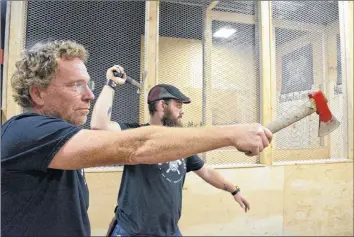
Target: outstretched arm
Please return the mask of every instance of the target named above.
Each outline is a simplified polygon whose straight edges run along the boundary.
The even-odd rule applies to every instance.
[[[204,128],[175,128],[159,126],[148,126],[119,132],[99,130],[81,130],[65,143],[58,152],[50,164],[49,168],[66,169],[75,169],[118,164],[155,164],[179,159],[203,152],[234,144],[234,136],[238,127],[230,127],[220,128],[216,127]]]
[[[228,180],[223,176],[216,170],[211,167],[210,167],[205,164],[202,168],[194,172],[205,181],[216,188],[224,190],[230,193],[230,194],[235,191],[236,191],[236,188],[234,184]],[[249,203],[241,196],[239,192],[235,195],[233,195],[234,199],[240,204],[241,208],[244,208],[246,212],[250,209]]]
[[[153,164],[171,161],[227,146],[234,146],[240,151],[246,152],[252,155],[256,155],[269,145],[272,135],[270,131],[259,124],[241,124],[232,126],[201,128],[175,128],[159,126],[151,126],[118,132],[121,130],[118,124],[110,121],[110,113],[114,94],[112,90],[109,86],[105,86],[95,104],[91,126],[92,130],[82,130],[68,141],[55,156],[50,165],[51,168],[66,169],[76,169],[100,166],[120,164]],[[107,79],[113,80],[118,84],[125,84],[125,77],[124,69],[117,65],[107,70]],[[123,78],[114,77],[113,70],[123,73]]]
[[[251,155],[257,155],[268,145],[271,138],[271,132],[259,124],[242,124],[230,126],[220,127],[178,128],[158,126],[150,126],[127,130],[119,132],[99,130],[81,130],[66,142],[56,154],[50,164],[49,168],[64,169],[77,169],[100,166],[119,164],[153,164],[166,162],[175,160],[216,149],[223,147],[232,146],[241,151],[251,151]]]

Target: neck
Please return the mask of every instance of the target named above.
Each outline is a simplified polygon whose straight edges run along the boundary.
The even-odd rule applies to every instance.
[[[162,126],[163,125],[161,121],[161,118],[158,117],[156,113],[155,114],[154,116],[150,116],[149,124],[150,123],[152,125],[158,126]]]
[[[51,116],[50,114],[46,114],[41,108],[35,107],[26,107],[28,108],[23,108],[24,113],[25,112],[36,113],[42,115],[46,115]]]
[[[33,107],[26,107],[28,108],[23,108],[23,111],[26,112],[39,113],[40,115],[40,111],[37,109]]]

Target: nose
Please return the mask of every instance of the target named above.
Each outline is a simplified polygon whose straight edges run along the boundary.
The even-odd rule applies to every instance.
[[[183,116],[184,115],[184,111],[182,110],[180,110],[180,116]]]
[[[87,101],[91,101],[95,99],[95,96],[90,88],[86,87],[86,89],[84,93],[83,94],[83,100]]]

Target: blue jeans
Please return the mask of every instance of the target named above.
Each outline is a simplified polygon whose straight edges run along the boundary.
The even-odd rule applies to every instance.
[[[121,226],[117,223],[113,231],[112,230],[112,234],[111,237],[124,236],[131,236],[124,230],[123,230]],[[182,236],[182,235],[179,229],[178,228],[177,232],[172,235],[173,236]]]

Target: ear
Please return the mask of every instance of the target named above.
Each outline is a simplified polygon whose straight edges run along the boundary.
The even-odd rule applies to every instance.
[[[164,111],[164,107],[166,106],[163,100],[159,100],[157,104],[156,105],[156,110],[159,111]]]
[[[32,100],[36,106],[43,106],[44,104],[44,98],[45,94],[44,89],[39,87],[33,86],[32,88],[31,86],[29,92],[32,99]]]

